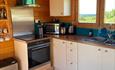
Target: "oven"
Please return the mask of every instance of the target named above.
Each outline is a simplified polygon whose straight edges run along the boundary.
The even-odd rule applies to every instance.
[[[29,68],[31,68],[35,66],[39,65],[46,62],[50,61],[50,39],[43,39],[45,40],[41,40],[34,42],[28,44],[28,56]]]

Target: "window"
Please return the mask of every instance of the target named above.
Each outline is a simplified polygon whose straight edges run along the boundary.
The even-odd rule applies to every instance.
[[[105,6],[104,19],[104,23],[107,24],[115,24],[115,0],[105,0]]]
[[[80,23],[96,23],[96,19],[97,5],[97,0],[79,0],[79,1],[78,5],[79,3],[79,8],[78,21]]]

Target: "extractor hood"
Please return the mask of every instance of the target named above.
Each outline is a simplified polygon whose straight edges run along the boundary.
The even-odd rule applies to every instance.
[[[36,0],[16,0],[17,2],[16,6],[20,6],[33,7],[40,7],[38,6],[40,5],[36,4]]]

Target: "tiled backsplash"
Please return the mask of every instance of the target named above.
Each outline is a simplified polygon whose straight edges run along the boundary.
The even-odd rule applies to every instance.
[[[84,28],[76,27],[76,34],[79,35],[88,36],[90,30],[92,30],[94,36],[98,36],[98,29],[96,29]]]
[[[88,28],[86,28],[76,27],[76,35],[88,36],[89,35],[89,31],[92,31],[94,37],[95,36],[101,36],[105,34],[100,34],[100,29]],[[111,33],[113,34],[113,38],[115,39],[115,30]],[[71,24],[72,23],[66,22],[64,23],[67,25]],[[104,33],[103,31],[102,33]],[[108,30],[108,32],[109,32],[109,31]]]
[[[76,34],[79,35],[88,36],[90,30],[92,30],[94,36],[102,36],[104,34],[100,34],[100,29],[87,28],[84,28],[76,27]],[[115,31],[113,31],[112,33],[113,35],[114,40],[115,38]]]

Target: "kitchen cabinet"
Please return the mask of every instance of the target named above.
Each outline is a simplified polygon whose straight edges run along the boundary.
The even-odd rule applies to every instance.
[[[50,16],[70,16],[71,14],[71,0],[50,0]]]
[[[104,48],[91,45],[86,44],[78,43],[78,70],[115,70],[115,53],[114,49]]]
[[[66,43],[67,53],[66,51],[67,55],[66,58],[67,56],[66,60],[67,59],[66,63],[67,61],[67,69],[65,70],[77,70],[77,44],[78,43],[74,42],[67,41]]]
[[[53,65],[55,70],[77,70],[77,43],[73,42],[71,42],[59,39],[53,39],[53,63],[54,61]]]
[[[98,59],[98,53],[99,53],[96,49],[97,47],[91,45],[83,44],[78,43],[78,70],[99,70],[98,67],[99,62]]]
[[[63,40],[53,39],[53,51],[54,65],[54,69],[57,70],[66,70],[66,43],[65,45],[66,41]]]
[[[102,70],[115,70],[115,50],[113,49],[106,48],[102,48],[100,52],[102,53],[102,60],[101,58],[102,62]]]

